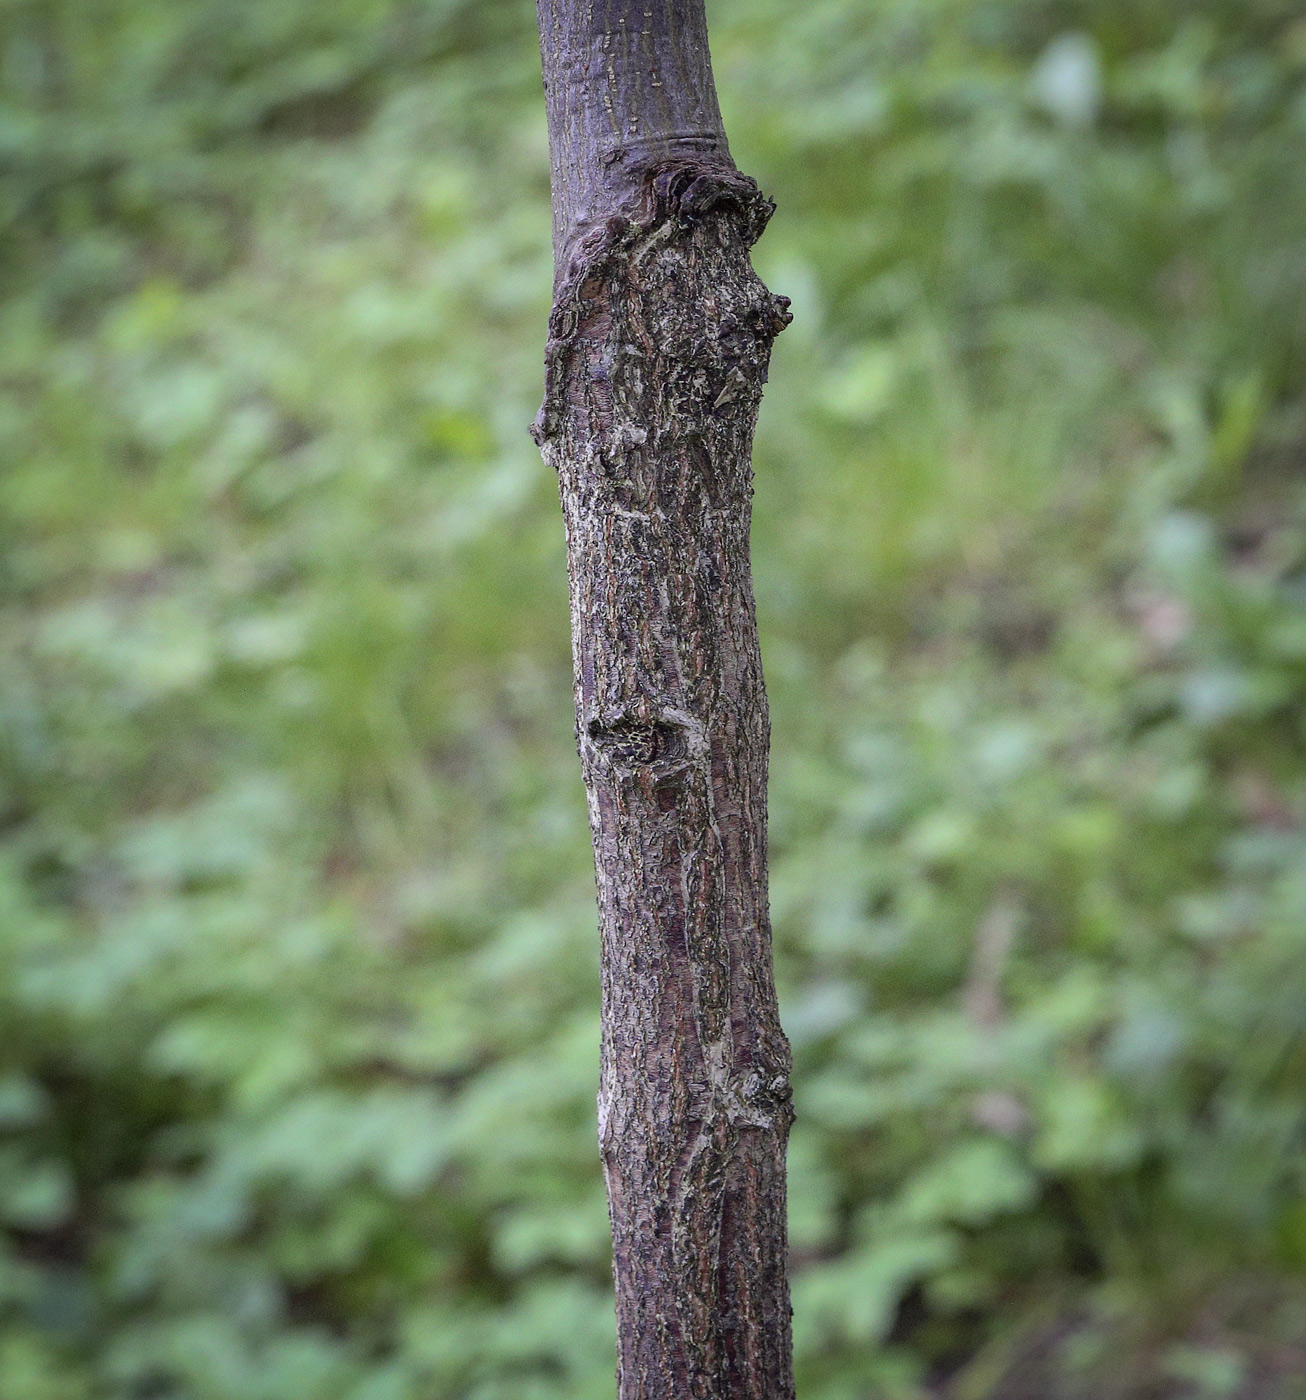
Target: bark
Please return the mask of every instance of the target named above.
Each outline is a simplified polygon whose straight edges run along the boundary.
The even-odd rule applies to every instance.
[[[568,546],[577,730],[595,849],[602,950],[603,1033],[599,1128],[613,1231],[620,1400],[790,1400],[793,1396],[783,1160],[791,1118],[790,1054],[777,1017],[767,902],[766,787],[769,730],[749,566],[752,437],[773,338],[788,321],[787,300],[769,294],[747,256],[773,207],[730,160],[712,81],[702,0],[538,0],[553,172],[555,296],[546,355],[546,398],[533,432],[559,479]]]

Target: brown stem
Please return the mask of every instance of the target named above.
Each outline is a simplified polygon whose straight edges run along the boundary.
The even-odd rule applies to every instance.
[[[784,1155],[790,1121],[789,1051],[777,1018],[767,903],[766,804],[768,725],[748,558],[752,438],[773,337],[788,321],[787,301],[768,293],[747,257],[772,207],[730,161],[713,88],[702,0],[538,0],[554,175],[555,296],[546,355],[546,398],[533,432],[559,477],[568,546],[578,738],[594,839],[602,945],[603,1040],[599,1122],[613,1233],[621,1400],[791,1400],[793,1394],[786,1258]]]

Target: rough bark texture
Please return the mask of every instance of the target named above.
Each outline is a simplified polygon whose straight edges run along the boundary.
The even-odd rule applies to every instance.
[[[784,1154],[791,1117],[788,1047],[777,1019],[767,905],[766,796],[768,725],[749,567],[752,436],[773,337],[789,321],[786,299],[773,297],[754,274],[747,254],[773,208],[729,158],[712,84],[702,0],[538,0],[554,177],[556,280],[546,359],[546,398],[533,432],[558,474],[568,542],[578,738],[595,846],[603,962],[603,1040],[599,1122],[613,1233],[621,1400],[791,1400],[790,1312],[786,1275]]]

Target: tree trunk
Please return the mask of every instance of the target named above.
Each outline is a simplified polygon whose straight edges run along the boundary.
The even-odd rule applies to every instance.
[[[789,1051],[777,1017],[767,902],[766,778],[769,729],[748,560],[752,437],[773,338],[789,319],[786,299],[772,296],[752,271],[748,253],[774,207],[731,162],[712,81],[702,0],[538,0],[553,179],[555,296],[546,355],[546,397],[533,433],[558,475],[568,543],[577,730],[595,849],[602,948],[603,1034],[599,1126],[613,1231],[620,1400],[790,1400],[793,1396],[783,1162],[791,1112]]]

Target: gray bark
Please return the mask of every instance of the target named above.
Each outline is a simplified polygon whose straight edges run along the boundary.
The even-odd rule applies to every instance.
[[[787,301],[767,292],[747,256],[773,207],[731,161],[713,88],[702,0],[538,0],[553,175],[555,296],[546,355],[546,396],[533,433],[559,478],[568,547],[578,741],[594,839],[602,949],[603,1034],[599,1124],[613,1235],[620,1400],[791,1400],[793,1392],[786,1258],[784,1155],[791,1118],[790,1054],[777,1017],[767,900],[766,787],[769,728],[749,567],[752,437],[773,338],[788,321]]]

